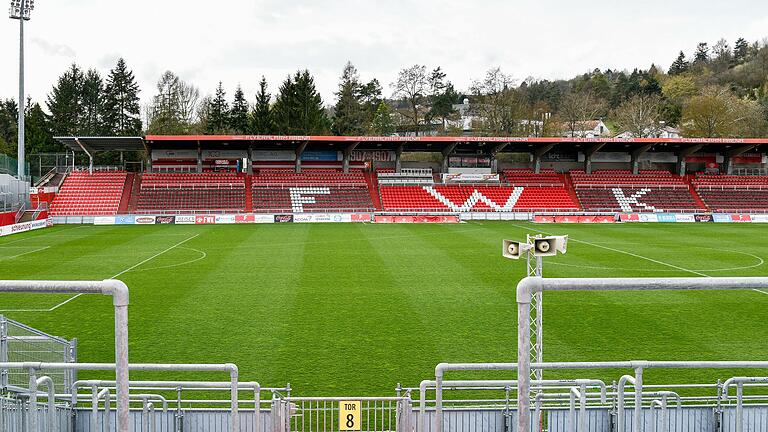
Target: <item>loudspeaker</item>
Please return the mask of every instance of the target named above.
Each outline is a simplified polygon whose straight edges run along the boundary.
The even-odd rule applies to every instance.
[[[533,252],[534,256],[553,256],[557,254],[557,239],[553,237],[534,238],[533,247]]]
[[[503,240],[503,249],[502,253],[503,257],[516,260],[520,258],[522,254],[528,251],[532,247],[529,244],[510,240]]]

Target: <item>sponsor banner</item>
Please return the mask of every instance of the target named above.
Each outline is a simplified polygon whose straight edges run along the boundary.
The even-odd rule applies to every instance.
[[[295,152],[291,150],[252,150],[252,161],[295,161]]]
[[[768,223],[768,214],[755,214],[751,215],[751,222],[756,223]]]
[[[292,222],[299,223],[333,223],[352,222],[351,214],[337,213],[331,214],[295,214]]]
[[[681,223],[691,223],[696,222],[696,220],[695,215],[691,214],[675,214],[675,222]]]
[[[275,215],[269,214],[258,214],[254,215],[254,223],[263,224],[270,224],[275,222]]]
[[[657,218],[657,222],[666,223],[672,223],[676,222],[676,219],[675,214],[663,213],[658,213],[656,214]]]
[[[619,215],[619,218],[621,222],[639,222],[639,214],[635,213],[624,213]]]
[[[112,216],[95,216],[94,219],[93,224],[96,225],[115,225],[116,223],[116,218]]]
[[[117,225],[131,225],[135,224],[135,216],[131,215],[120,215],[114,217],[114,223]]]
[[[638,216],[638,222],[659,222],[657,215],[658,214],[652,213],[640,213]]]
[[[453,173],[449,174],[442,174],[443,182],[499,182],[499,174],[467,173]]]
[[[350,162],[363,162],[367,161],[384,162],[392,162],[396,159],[394,151],[380,150],[382,151],[368,150],[356,150],[351,152],[350,157]]]
[[[738,156],[734,156],[732,159],[732,163],[737,164],[742,164],[759,165],[763,163],[763,155],[759,153],[745,153]]]
[[[255,223],[255,215],[253,214],[237,214],[239,215],[235,215],[235,223],[239,224],[246,223]]]
[[[213,215],[198,215],[196,216],[195,217],[195,224],[199,225],[202,224],[215,224],[216,222],[216,217]]]
[[[30,194],[33,195],[51,193],[57,193],[58,191],[58,187],[34,187],[30,188]]]
[[[696,214],[695,213],[694,218],[696,222],[713,222],[713,215],[711,214]]]
[[[155,216],[136,216],[134,222],[136,224],[155,224]]]
[[[279,215],[274,215],[274,223],[289,223],[293,222],[294,218],[295,217],[291,214],[283,214]]]
[[[28,231],[35,230],[47,227],[52,225],[52,220],[48,219],[42,219],[36,221],[20,223],[16,224],[8,225],[0,227],[0,236],[5,236]]]
[[[175,218],[175,224],[195,224],[196,222],[196,217],[193,215],[177,215]]]
[[[448,215],[444,216],[436,215],[401,216],[376,215],[374,217],[374,223],[459,223],[460,219],[458,215]]]
[[[216,215],[215,218],[215,224],[232,224],[236,223],[236,219],[235,215],[230,215],[224,214],[226,215]]]
[[[731,217],[732,216],[728,214],[718,213],[714,213],[713,215],[712,213],[713,221],[713,222],[720,223],[727,223],[732,222]]]
[[[228,159],[242,159],[247,157],[247,150],[236,150],[202,150],[202,160]]]
[[[372,218],[372,215],[367,213],[354,213],[350,215],[351,222],[371,222]]]
[[[159,160],[197,160],[197,150],[170,150],[152,149],[152,161]]]
[[[175,222],[175,216],[156,216],[155,219],[155,223],[158,224],[174,224]]]
[[[544,162],[576,162],[578,157],[577,152],[559,151],[550,151],[543,155],[541,161]]]
[[[332,150],[305,150],[301,156],[301,161],[337,161],[342,160],[340,152]]]
[[[614,223],[616,220],[615,215],[564,215],[560,216],[546,215],[534,215],[534,222],[541,223]]]
[[[751,215],[749,214],[732,214],[730,215],[732,223],[733,222],[751,222]]]

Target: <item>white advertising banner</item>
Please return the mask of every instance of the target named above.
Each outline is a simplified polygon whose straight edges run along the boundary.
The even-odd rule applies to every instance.
[[[442,174],[443,182],[499,182],[499,175],[497,174],[464,173],[456,173],[452,174]]]
[[[352,222],[352,215],[350,214],[337,213],[329,214],[321,213],[323,214],[303,214],[295,214],[293,220],[294,223],[331,223]]]
[[[95,216],[93,224],[96,225],[114,225],[115,223],[115,217],[113,216]]]
[[[678,222],[688,223],[692,223],[696,222],[695,217],[693,214],[675,214],[675,221]]]
[[[752,214],[751,217],[751,222],[756,223],[768,223],[768,214]]]
[[[43,219],[40,220],[15,224],[0,227],[0,236],[5,236],[28,231],[35,230],[47,227],[52,225],[52,219]]]
[[[175,219],[175,224],[183,224],[194,225],[196,220],[195,215],[177,215]]]
[[[261,224],[270,224],[274,223],[274,214],[255,214],[255,216],[254,223]]]
[[[232,224],[236,223],[236,219],[235,215],[226,214],[224,215],[216,215],[215,218],[215,224]]]

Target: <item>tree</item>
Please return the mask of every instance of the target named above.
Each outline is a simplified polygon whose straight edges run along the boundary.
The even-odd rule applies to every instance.
[[[158,93],[153,98],[152,104],[148,106],[146,111],[147,117],[148,132],[152,134],[185,134],[190,125],[182,115],[181,100],[181,79],[171,71],[167,71],[162,74],[160,79],[157,84]]]
[[[276,132],[289,135],[321,135],[329,132],[330,122],[326,114],[321,97],[315,86],[314,80],[308,70],[297,71],[293,77],[289,76],[281,86],[272,111]]]
[[[682,74],[688,71],[689,67],[689,63],[686,59],[683,51],[680,52],[677,58],[672,64],[669,69],[668,74],[671,75],[677,75]]]
[[[659,127],[661,99],[658,95],[636,95],[619,106],[613,113],[613,119],[622,130],[629,132],[634,137],[657,137],[659,133]]]
[[[701,90],[700,94],[691,98],[685,106],[683,111],[682,124],[684,133],[688,136],[695,137],[745,137],[758,135],[765,131],[766,121],[762,107],[754,101],[737,98],[727,87],[709,86]]]
[[[698,65],[707,63],[709,60],[709,50],[707,42],[700,42],[697,46],[694,56],[693,64]]]
[[[391,136],[396,130],[395,124],[392,117],[391,110],[388,104],[382,101],[377,108],[368,131],[373,135],[378,136]]]
[[[0,100],[0,153],[2,153],[13,156],[17,153],[16,143],[17,135],[18,107],[14,99],[8,99],[4,100]]]
[[[337,135],[346,135],[355,136],[362,135],[365,129],[363,108],[361,101],[361,96],[362,86],[359,81],[359,76],[357,71],[351,62],[347,62],[344,68],[336,95],[338,99],[335,108],[335,114],[333,119],[332,132]]]
[[[249,113],[249,105],[245,98],[244,93],[240,85],[238,85],[235,92],[232,107],[229,114],[230,122],[230,127],[233,133],[240,134],[247,134],[250,128]]]
[[[89,136],[97,136],[104,133],[103,121],[104,107],[103,81],[99,73],[95,69],[90,69],[85,74],[82,82],[81,91],[81,112],[79,124],[77,131],[78,134]]]
[[[196,118],[197,109],[200,97],[199,89],[195,86],[182,80],[180,80],[178,84],[179,106],[179,115],[183,123],[189,125],[195,122]]]
[[[107,78],[104,93],[104,109],[103,120],[105,133],[112,135],[127,136],[131,135],[135,136],[141,134],[142,125],[140,117],[139,88],[132,71],[129,70],[123,58],[119,59]]]
[[[577,136],[584,128],[584,123],[588,121],[595,120],[600,113],[605,111],[605,106],[603,102],[597,99],[590,93],[579,93],[572,91],[563,97],[558,114],[563,123],[564,129],[571,136]]]
[[[423,114],[420,109],[429,88],[429,81],[426,74],[426,66],[416,64],[408,68],[402,69],[399,73],[397,81],[391,85],[394,90],[393,97],[400,99],[406,104],[407,108],[400,113],[408,119],[411,125],[415,127],[418,135],[418,127],[423,118]]]
[[[262,76],[259,86],[259,91],[256,96],[256,103],[251,114],[251,131],[255,134],[265,135],[274,133],[270,103],[271,97],[270,93],[267,92],[267,82],[264,76]]]
[[[524,102],[515,89],[512,77],[502,72],[501,68],[497,67],[488,70],[483,80],[477,80],[473,82],[471,90],[475,98],[472,108],[474,114],[481,119],[488,134],[499,136],[512,136],[517,135],[521,127],[521,122],[525,109]]]
[[[738,38],[734,44],[733,55],[733,61],[734,65],[739,65],[743,63],[747,60],[749,45],[747,41],[743,38]]]
[[[365,127],[369,129],[373,120],[380,105],[383,101],[382,96],[382,88],[378,80],[374,78],[366,84],[361,86],[360,93],[360,101],[363,113]]]
[[[439,118],[442,124],[442,132],[446,131],[448,119],[458,112],[452,107],[458,100],[459,96],[451,82],[445,80],[446,75],[438,66],[430,75],[429,81],[430,85],[430,94],[428,99],[430,108],[426,117],[431,121],[432,119]]]
[[[34,154],[44,152],[58,152],[63,151],[63,146],[54,141],[50,128],[48,116],[43,111],[39,103],[27,102],[27,111],[25,115],[25,146],[27,154]]]
[[[56,84],[48,95],[46,104],[51,116],[51,126],[52,130],[55,135],[79,135],[81,122],[82,108],[82,88],[84,79],[84,75],[82,71],[74,62],[58,79]]]
[[[226,98],[226,92],[224,91],[222,82],[220,81],[216,89],[214,97],[209,103],[208,118],[206,133],[211,134],[219,134],[226,133],[229,129],[230,120],[229,115],[229,107]]]

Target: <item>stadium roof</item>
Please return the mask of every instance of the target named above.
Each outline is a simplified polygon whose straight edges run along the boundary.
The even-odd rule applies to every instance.
[[[54,137],[54,139],[63,144],[73,151],[85,151],[90,153],[104,151],[138,151],[147,149],[143,137]]]
[[[342,150],[351,146],[358,150],[402,150],[408,152],[424,151],[429,152],[445,151],[454,152],[519,152],[548,151],[556,146],[562,151],[570,149],[598,151],[663,151],[698,150],[706,152],[730,151],[741,153],[748,151],[768,151],[768,138],[573,138],[551,137],[476,137],[416,136],[394,137],[358,136],[252,135],[149,135],[144,138],[136,137],[56,137],[58,141],[75,151],[121,151],[163,149],[219,149],[223,147],[235,149],[247,148],[269,150],[283,149],[292,150],[304,145],[307,150]]]

